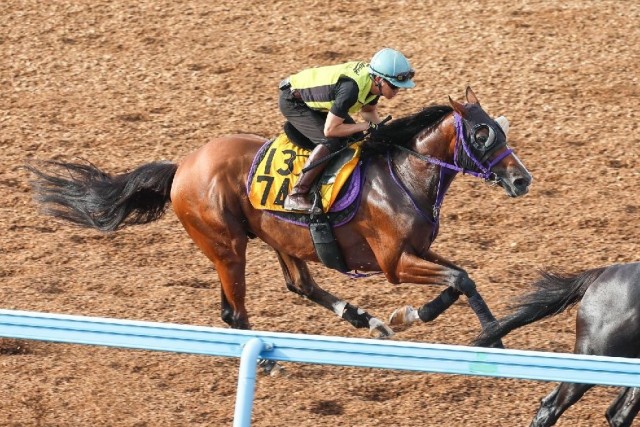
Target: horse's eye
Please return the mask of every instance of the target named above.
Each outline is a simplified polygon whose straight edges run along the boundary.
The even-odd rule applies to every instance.
[[[495,139],[495,134],[489,126],[485,125],[480,125],[476,130],[474,136],[477,145],[487,148],[491,146]]]

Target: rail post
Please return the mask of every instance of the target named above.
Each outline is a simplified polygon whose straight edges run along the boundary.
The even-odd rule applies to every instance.
[[[233,427],[250,427],[252,408],[255,386],[258,357],[262,351],[266,347],[263,341],[258,338],[251,338],[244,344],[240,360],[240,364],[239,373]]]

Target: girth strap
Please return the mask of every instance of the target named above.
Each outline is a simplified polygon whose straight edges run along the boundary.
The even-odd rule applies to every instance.
[[[335,239],[330,222],[325,214],[321,212],[322,213],[310,215],[309,229],[316,253],[321,262],[328,267],[344,273],[348,271],[348,269]]]

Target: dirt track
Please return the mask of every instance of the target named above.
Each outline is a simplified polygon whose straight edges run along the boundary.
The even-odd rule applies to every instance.
[[[242,131],[274,137],[283,122],[277,110],[277,84],[282,77],[307,66],[367,58],[385,44],[403,50],[417,70],[417,88],[381,105],[381,111],[399,117],[428,105],[462,97],[465,87],[471,84],[487,112],[511,118],[511,145],[536,178],[529,194],[521,199],[508,199],[503,192],[468,177],[458,177],[445,202],[440,235],[433,248],[468,270],[497,316],[505,313],[509,300],[524,292],[540,267],[557,266],[570,271],[638,259],[640,151],[639,124],[640,5],[630,1],[546,1],[304,2],[190,1],[8,1],[0,4],[0,157],[1,299],[3,308],[216,326],[221,327],[217,273],[194,246],[171,211],[157,223],[104,235],[51,221],[36,212],[22,165],[27,159],[86,158],[109,172],[120,172],[151,160],[179,160],[214,136]],[[231,425],[234,405],[238,360],[8,340],[0,340],[0,424],[19,426],[126,426]],[[541,398],[555,386],[549,383],[291,364],[286,377],[259,377],[252,419],[256,427],[293,425],[302,426],[527,426]],[[250,316],[254,329],[356,337],[366,336],[329,313],[285,290],[274,253],[260,241],[251,243],[248,270]],[[442,289],[388,285],[380,276],[356,281],[314,265],[317,280],[329,290],[385,319],[399,305],[424,303]],[[416,326],[395,336],[397,340],[466,344],[478,333],[478,323],[463,299],[432,324]],[[504,342],[509,348],[572,351],[574,311],[510,335]],[[559,426],[605,426],[603,413],[615,394],[615,388],[597,388],[560,418]]]

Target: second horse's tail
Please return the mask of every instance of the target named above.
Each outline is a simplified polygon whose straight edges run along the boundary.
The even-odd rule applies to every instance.
[[[520,299],[516,305],[512,308],[512,312],[506,316],[488,325],[474,341],[472,345],[487,347],[506,335],[513,330],[550,316],[559,314],[580,301],[588,287],[602,274],[605,268],[597,268],[573,275],[565,275],[547,271],[541,273],[542,277],[532,285],[534,290]]]
[[[25,167],[35,175],[31,185],[34,192],[34,198],[41,206],[44,213],[73,223],[77,225],[104,231],[113,231],[126,225],[143,224],[154,221],[162,216],[170,199],[170,190],[177,168],[176,164],[165,162],[148,163],[139,167],[132,171],[118,175],[107,174],[90,163],[85,164],[48,161],[40,169],[31,164]]]

